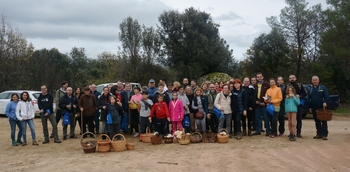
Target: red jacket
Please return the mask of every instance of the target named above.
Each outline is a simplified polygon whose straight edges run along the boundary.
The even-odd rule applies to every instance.
[[[169,118],[168,108],[166,103],[164,101],[162,102],[158,102],[153,105],[150,115],[152,117],[154,113],[157,119],[158,118]]]

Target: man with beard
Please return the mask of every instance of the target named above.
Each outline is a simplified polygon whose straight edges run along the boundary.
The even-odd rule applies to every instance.
[[[304,104],[302,103],[306,95],[305,89],[301,83],[297,83],[297,79],[295,75],[293,74],[292,73],[289,77],[289,82],[288,86],[293,86],[295,88],[296,94],[297,97],[300,98],[300,102],[301,102],[299,106],[298,105],[297,120],[297,136],[298,138],[302,138],[301,132],[302,124],[302,120],[303,106]],[[286,90],[285,91],[286,93]]]
[[[264,98],[263,98],[265,95],[268,88],[269,90],[270,86],[269,82],[264,81],[264,77],[262,73],[260,72],[258,73],[257,74],[257,84],[254,86],[257,94],[255,104],[255,118],[256,132],[252,134],[255,135],[261,135],[262,129],[262,120],[261,116],[265,117],[264,118],[264,125],[266,129],[266,134],[264,135],[269,136],[270,134],[270,129],[269,120],[268,122],[269,117],[266,115],[269,115],[266,109],[267,104],[264,102]]]

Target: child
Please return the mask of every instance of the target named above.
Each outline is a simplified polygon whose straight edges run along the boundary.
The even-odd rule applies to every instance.
[[[289,137],[288,135],[290,141],[295,141],[296,139],[296,118],[298,107],[299,104],[300,106],[300,101],[299,96],[296,95],[296,92],[294,87],[293,86],[289,86],[287,89],[285,103],[285,112],[287,113],[288,119],[288,125],[290,133]]]
[[[138,105],[138,110],[140,114],[139,120],[140,126],[140,134],[142,134],[146,133],[146,128],[151,126],[150,125],[148,118],[150,117],[150,112],[152,108],[153,103],[152,100],[148,99],[148,93],[147,91],[143,91],[142,94],[142,99]]]
[[[170,121],[167,104],[163,101],[163,96],[164,95],[160,94],[157,96],[158,102],[156,102],[152,108],[149,119],[151,123],[153,114],[155,114],[155,119],[154,117],[155,123],[154,122],[155,127],[155,130],[164,137],[167,134],[168,130],[167,125],[168,127],[167,122]]]
[[[178,127],[178,130],[182,131],[182,121],[184,117],[184,108],[181,100],[179,99],[178,98],[178,93],[174,92],[173,94],[172,92],[172,101],[170,101],[169,106],[169,114],[172,124],[172,133],[173,135],[176,130]]]
[[[120,132],[120,124],[121,116],[123,113],[122,107],[120,102],[117,102],[117,98],[113,95],[109,97],[109,103],[107,106],[106,111],[107,115],[110,114],[111,114],[112,124],[108,124],[108,129],[108,130],[110,133],[110,137],[112,140],[112,138],[115,134],[119,134]],[[108,122],[108,120],[107,119],[107,124]],[[108,116],[107,118],[108,119]]]

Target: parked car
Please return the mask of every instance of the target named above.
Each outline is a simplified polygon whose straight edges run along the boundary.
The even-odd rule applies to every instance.
[[[117,85],[117,83],[103,83],[105,84],[101,84],[97,85],[96,91],[97,89],[97,91],[102,93],[104,87],[108,86],[110,84]],[[131,85],[131,90],[136,86],[138,86],[141,90],[141,84],[139,83],[130,83]],[[124,87],[125,86],[125,82],[123,82]]]
[[[22,90],[7,90],[9,91],[5,91],[1,93],[0,94],[0,114],[5,115],[5,112],[7,104],[9,103],[11,99],[11,95],[14,93],[16,93],[20,98],[20,94],[25,91],[27,91],[28,92],[30,97],[34,103],[34,109],[36,114],[39,114],[39,110],[37,102],[37,99],[41,93],[41,91]],[[55,112],[55,107],[56,107],[55,103],[53,103],[54,110]]]
[[[310,91],[312,87],[312,85],[310,84],[303,84],[303,86],[307,94],[305,98],[304,97],[305,105],[304,103],[303,116],[302,115],[303,119],[309,112],[309,105],[308,98]],[[334,110],[338,108],[340,104],[340,100],[339,95],[329,95],[330,101],[327,105],[327,109]]]

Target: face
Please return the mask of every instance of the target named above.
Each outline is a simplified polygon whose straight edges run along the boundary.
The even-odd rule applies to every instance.
[[[46,94],[47,92],[47,87],[45,86],[41,86],[41,90],[42,94]]]
[[[192,91],[191,87],[186,87],[186,93],[191,93]]]
[[[249,86],[250,85],[250,81],[249,78],[245,78],[243,81],[243,83],[245,86]]]
[[[125,90],[130,91],[131,89],[131,85],[130,84],[126,84],[125,86]]]
[[[70,87],[68,87],[66,91],[66,92],[68,95],[72,95],[73,89]]]
[[[290,75],[289,78],[289,82],[295,82],[297,78],[296,79],[295,75]]]
[[[229,84],[229,90],[232,91],[234,87],[234,84]]]
[[[148,86],[149,88],[153,88],[155,85],[155,83],[153,82],[149,82]]]
[[[158,89],[161,94],[164,90],[164,87],[162,86],[158,86]]]
[[[283,78],[279,77],[277,80],[278,85],[283,85],[284,83]]]
[[[203,90],[207,90],[208,88],[206,84],[203,84],[202,88]]]
[[[139,94],[139,90],[137,89],[133,89],[134,93],[135,94]]]
[[[237,82],[236,83],[235,81],[234,86],[236,89],[240,89],[241,84]]]
[[[215,92],[216,90],[216,88],[214,84],[210,84],[209,88],[211,92]]]
[[[178,94],[177,93],[173,93],[172,95],[173,99],[177,99],[178,98]]]
[[[106,95],[109,93],[109,88],[104,88],[103,90],[103,94]]]
[[[206,81],[204,82],[208,85],[206,86],[209,87],[211,83],[210,81]]]
[[[110,91],[113,85],[114,84],[109,84],[108,87],[109,91]]]
[[[19,98],[17,94],[15,94],[11,97],[12,99],[12,101],[16,102],[20,99]]]
[[[314,86],[318,86],[319,84],[319,78],[317,77],[312,77],[312,83]]]
[[[220,82],[219,86],[221,87],[225,84],[223,82]]]
[[[22,94],[23,101],[29,100],[28,99],[28,94],[27,93],[23,93],[23,96]]]
[[[171,85],[169,85],[167,86],[168,90],[172,90],[173,88],[173,86]]]
[[[143,94],[142,96],[144,100],[147,100],[148,96],[147,94]]]
[[[118,89],[123,89],[123,86],[122,82],[117,82]]]
[[[116,101],[115,97],[111,97],[110,100],[111,103],[115,103]]]
[[[228,94],[229,93],[229,89],[227,85],[224,85],[222,90],[224,94]]]
[[[219,88],[219,83],[217,82],[215,82],[215,87],[218,88]]]
[[[89,90],[87,91],[84,90],[84,94],[86,95],[90,95],[90,91]]]
[[[80,88],[79,87],[76,89],[76,93],[80,94],[81,92]]]
[[[91,85],[91,90],[92,92],[96,91],[96,85],[94,84]]]
[[[183,84],[186,85],[188,85],[188,79],[186,78],[183,79]]]
[[[65,90],[68,86],[68,83],[67,83],[62,86]]]
[[[159,98],[158,96],[158,101],[161,102],[163,101],[163,97],[161,95]]]
[[[257,81],[261,82],[264,78],[262,74],[258,74],[257,77]]]
[[[275,80],[270,80],[270,87],[277,85],[276,84]]]
[[[289,94],[294,94],[294,90],[291,88],[289,88],[288,91]]]
[[[182,93],[180,94],[184,93],[184,88],[180,88],[179,91],[179,93]]]
[[[201,91],[199,90],[198,90],[194,93],[198,96],[199,95],[201,95]]]
[[[251,78],[251,81],[252,85],[256,85],[257,81],[256,78]]]
[[[191,82],[191,86],[196,86],[196,82],[192,81]]]

